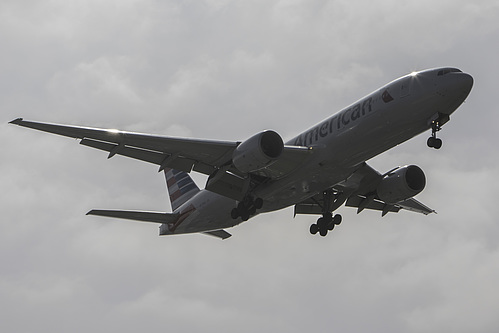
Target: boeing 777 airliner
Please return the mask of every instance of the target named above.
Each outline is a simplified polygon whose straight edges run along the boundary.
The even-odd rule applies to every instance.
[[[284,143],[280,135],[272,130],[263,131],[241,142],[189,139],[93,128],[26,121],[21,118],[13,120],[12,124],[79,139],[80,144],[109,152],[108,158],[120,155],[156,164],[165,175],[172,208],[172,213],[119,210],[91,210],[86,214],[150,222],[160,223],[160,235],[203,233],[224,239],[231,236],[226,230],[258,214],[294,206],[294,214],[315,214],[321,216],[310,227],[310,233],[324,236],[342,221],[341,215],[332,213],[343,205],[357,208],[358,214],[365,209],[380,210],[383,215],[403,209],[428,215],[434,211],[413,198],[425,188],[426,180],[423,171],[416,165],[397,167],[382,174],[370,167],[365,161],[428,130],[432,130],[427,145],[438,150],[443,142],[436,134],[450,119],[450,115],[465,101],[473,86],[473,77],[455,68],[438,68],[411,73],[389,83]],[[205,188],[201,191],[189,175],[193,171],[209,175]]]

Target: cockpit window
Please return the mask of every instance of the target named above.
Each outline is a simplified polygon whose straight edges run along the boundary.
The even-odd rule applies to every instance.
[[[454,68],[447,68],[445,69],[439,70],[437,74],[439,76],[445,75],[452,72],[463,72],[458,69]]]

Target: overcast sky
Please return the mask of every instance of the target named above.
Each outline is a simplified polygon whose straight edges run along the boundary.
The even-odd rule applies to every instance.
[[[0,145],[1,149],[0,180],[0,330],[6,332],[194,332],[298,332],[311,331],[361,332],[497,332],[499,328],[499,216],[497,77],[499,73],[499,4],[498,0],[336,1],[5,1],[0,1]],[[170,210],[164,180],[153,165],[120,157],[107,160],[105,153],[80,146],[73,140],[6,124],[15,118],[138,131],[168,135],[241,141],[259,131],[272,128],[287,139],[390,81],[413,71],[442,66],[455,66],[475,77],[475,85],[469,97],[439,134],[445,143],[440,151],[426,148],[427,132],[369,162],[381,172],[409,163],[419,165],[427,175],[427,188],[417,198],[439,212],[428,217],[404,211],[381,218],[380,213],[339,208],[345,222],[327,237],[311,236],[307,230],[316,216],[293,217],[292,208],[260,216],[229,230],[234,236],[224,241],[201,235],[158,237],[157,225],[84,216],[92,208]],[[194,176],[203,187],[203,176]]]

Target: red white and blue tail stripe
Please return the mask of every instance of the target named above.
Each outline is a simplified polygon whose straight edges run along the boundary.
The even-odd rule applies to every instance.
[[[189,175],[185,172],[173,169],[165,168],[164,172],[165,174],[172,210],[174,211],[192,197],[200,191],[200,190]]]

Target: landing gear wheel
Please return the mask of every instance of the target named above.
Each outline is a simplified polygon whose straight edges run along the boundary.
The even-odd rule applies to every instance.
[[[237,219],[239,216],[244,221],[246,221],[252,216],[256,214],[257,210],[262,208],[263,204],[263,198],[258,198],[254,199],[250,196],[246,196],[243,200],[238,203],[236,208],[232,209],[231,216],[233,219]]]
[[[442,140],[439,138],[433,137],[428,138],[427,143],[428,147],[432,148],[439,149],[442,147]]]
[[[319,229],[323,229],[323,228],[325,224],[324,217],[323,219],[322,217],[317,220],[317,225]]]
[[[237,219],[239,216],[239,212],[237,208],[233,208],[231,211],[231,215],[232,219]]]
[[[438,149],[440,149],[442,146],[442,140],[440,138],[436,138],[434,144],[433,148]]]
[[[341,224],[342,220],[342,216],[340,214],[336,214],[333,218],[333,223],[334,225],[338,225]]]
[[[310,227],[310,233],[313,235],[317,234],[317,233],[319,230],[319,228],[317,224],[312,224]]]
[[[263,206],[263,199],[259,198],[258,198],[256,199],[255,199],[254,203],[254,207],[257,209],[261,209]]]
[[[321,228],[319,231],[319,234],[323,237],[327,236],[328,230],[324,228],[325,229]]]

